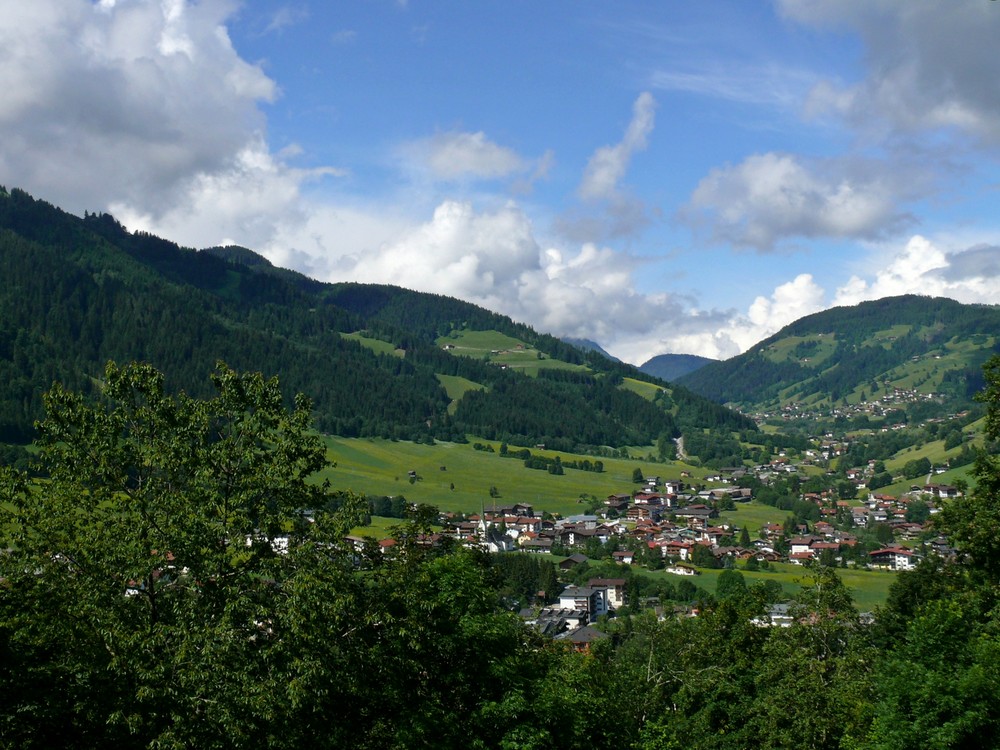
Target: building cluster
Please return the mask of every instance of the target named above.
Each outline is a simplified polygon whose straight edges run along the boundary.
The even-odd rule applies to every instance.
[[[916,485],[900,498],[873,493],[860,505],[837,499],[829,492],[803,494],[799,499],[817,504],[821,518],[809,528],[789,529],[779,523],[742,533],[740,528],[720,520],[718,507],[752,500],[751,490],[733,485],[722,485],[707,489],[688,488],[682,480],[662,481],[652,476],[637,491],[609,495],[595,512],[562,518],[536,515],[531,504],[493,505],[460,520],[449,519],[442,534],[454,537],[460,543],[479,546],[491,552],[568,553],[587,549],[591,543],[614,544],[613,560],[626,564],[649,564],[659,558],[668,570],[679,575],[697,575],[696,565],[726,566],[753,558],[759,563],[786,562],[802,565],[815,561],[840,564],[844,557],[870,567],[897,570],[913,568],[921,555],[903,545],[926,536],[927,524],[906,519],[909,506],[915,499],[928,500],[931,514],[937,511],[936,500],[957,496],[957,488],[941,484]],[[853,552],[858,542],[856,534],[844,527],[871,528],[882,523],[892,530],[891,544],[860,559]],[[780,460],[754,470],[760,479],[796,467]],[[944,539],[931,542],[938,554],[951,554]],[[724,471],[715,480],[734,478]]]

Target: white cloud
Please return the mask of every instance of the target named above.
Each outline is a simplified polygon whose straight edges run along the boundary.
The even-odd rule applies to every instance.
[[[111,202],[109,211],[130,229],[149,231],[189,247],[202,247],[213,244],[238,244],[262,250],[273,245],[277,237],[291,225],[308,221],[301,193],[303,183],[343,173],[327,168],[304,170],[291,168],[277,155],[271,154],[262,139],[258,138],[246,144],[224,168],[209,172],[199,172],[179,184],[178,196],[166,207],[159,210],[143,209],[130,202]]]
[[[265,123],[257,104],[275,99],[278,88],[257,66],[244,62],[233,49],[223,24],[233,9],[232,3],[209,0],[195,4],[180,0],[94,4],[85,0],[35,0],[11,4],[0,17],[0,85],[6,94],[0,100],[0,173],[8,181],[75,211],[125,204],[137,213],[155,216],[184,201],[193,182],[235,169],[261,136]]]
[[[282,6],[274,12],[263,33],[279,33],[288,28],[304,22],[309,18],[309,11],[306,7],[292,6]]]
[[[734,311],[703,311],[696,309],[682,309],[678,306],[660,308],[655,325],[645,338],[635,336],[611,349],[622,358],[640,364],[659,353],[689,353],[723,360],[743,352],[759,341],[798,319],[824,308],[824,291],[809,274],[801,274],[793,280],[776,287],[770,297],[758,296],[745,314]]]
[[[621,141],[617,145],[601,147],[592,155],[586,167],[582,181],[578,189],[579,196],[586,200],[613,199],[617,194],[623,178],[634,153],[646,149],[647,139],[653,128],[655,120],[655,101],[651,94],[644,92],[634,101],[632,118]]]
[[[779,243],[788,238],[845,237],[875,239],[908,223],[911,219],[896,208],[897,195],[915,188],[901,184],[902,174],[885,175],[866,162],[830,161],[809,165],[791,154],[766,153],[750,156],[739,165],[713,169],[697,186],[688,204],[678,213],[681,219],[697,227],[707,228],[712,238],[765,252],[774,250]]]
[[[406,144],[402,149],[403,154],[413,163],[430,172],[432,177],[443,180],[460,180],[468,178],[491,179],[501,178],[526,169],[526,161],[515,152],[490,141],[482,131],[471,133],[454,131],[440,134]]]
[[[852,305],[862,301],[907,294],[948,297],[966,303],[995,304],[1000,297],[1000,247],[979,245],[960,251],[946,252],[929,239],[922,236],[913,236],[902,249],[892,256],[885,266],[876,270],[870,280],[855,275],[837,291],[834,305]]]

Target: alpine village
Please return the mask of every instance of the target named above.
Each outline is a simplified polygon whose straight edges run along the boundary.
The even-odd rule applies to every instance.
[[[0,190],[0,662],[0,746],[8,748],[734,748],[989,748],[1000,744],[1000,307],[915,296],[887,298],[806,316],[729,361],[660,356],[635,369],[586,342],[564,341],[460,300],[387,286],[317,282],[239,246],[192,249],[125,227],[109,214],[73,215],[11,186]]]

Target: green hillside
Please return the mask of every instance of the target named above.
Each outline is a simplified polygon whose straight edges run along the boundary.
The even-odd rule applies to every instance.
[[[784,416],[828,416],[841,407],[879,419],[901,412],[918,419],[958,412],[972,406],[972,396],[983,387],[982,364],[1000,348],[1000,306],[966,305],[950,300],[909,295],[832,309],[801,319],[737,357],[721,362],[711,363],[680,379],[679,383],[718,402],[732,404],[744,412],[762,414],[784,411]]]
[[[18,190],[0,190],[0,371],[0,443],[30,443],[35,421],[42,416],[42,395],[56,380],[77,391],[94,393],[107,361],[147,360],[167,375],[169,388],[203,396],[211,390],[207,375],[221,359],[236,370],[255,370],[278,377],[287,400],[300,391],[313,399],[316,426],[325,433],[357,437],[462,442],[467,434],[565,450],[653,444],[663,433],[673,437],[689,426],[725,430],[754,429],[749,420],[620,363],[612,362],[477,306],[454,299],[381,285],[325,284],[274,266],[247,248],[187,249],[147,233],[130,233],[107,213],[76,217]],[[650,402],[648,392],[668,389],[672,401]],[[645,383],[643,395],[623,386],[626,378]]]

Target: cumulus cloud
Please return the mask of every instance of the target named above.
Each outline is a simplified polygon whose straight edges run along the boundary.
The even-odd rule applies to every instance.
[[[245,144],[226,165],[214,171],[199,171],[180,183],[181,188],[166,206],[154,208],[130,200],[112,201],[107,209],[130,229],[149,231],[190,247],[201,247],[213,244],[238,244],[257,249],[271,248],[279,237],[293,226],[308,222],[308,211],[301,194],[303,184],[329,176],[342,176],[344,172],[332,168],[296,169],[285,163],[281,157],[270,152],[262,138],[258,137]]]
[[[232,4],[210,0],[191,5],[181,0],[94,4],[85,0],[37,0],[9,5],[0,16],[0,85],[6,94],[0,100],[0,173],[9,181],[46,197],[71,210],[100,209],[117,202],[144,212],[168,211],[196,178],[235,168],[266,125],[257,104],[274,100],[278,87],[258,67],[243,61],[233,49],[224,26]]]
[[[821,28],[849,29],[860,34],[865,44],[865,79],[855,84],[845,85],[829,80],[814,91],[812,110],[838,112],[863,130],[884,128],[898,135],[947,130],[963,133],[993,147],[1000,146],[1000,104],[995,83],[1000,77],[1000,58],[994,53],[995,41],[1000,35],[1000,16],[995,3],[972,0],[955,0],[945,3],[886,0],[780,0],[778,7],[789,19]]]
[[[410,162],[427,171],[436,179],[444,180],[481,179],[495,179],[526,170],[527,162],[514,151],[490,141],[484,132],[480,131],[475,133],[461,132],[438,133],[433,136],[406,144],[402,149],[403,154]]]
[[[967,303],[995,304],[1000,295],[1000,250],[993,246],[977,245],[967,249],[948,252],[942,249],[929,239],[919,235],[911,238],[904,247],[894,254],[884,266],[875,270],[870,279],[855,275],[836,292],[835,305],[854,305],[862,301],[906,294],[919,294],[931,296],[943,296]]]
[[[795,237],[808,238],[827,237],[875,239],[910,223],[913,218],[898,210],[896,200],[900,194],[913,189],[913,184],[903,187],[900,174],[885,175],[868,162],[827,161],[809,164],[791,154],[766,153],[750,156],[739,165],[713,169],[698,185],[687,204],[678,214],[682,220],[708,231],[713,239],[764,252],[775,250],[782,240]]]
[[[647,261],[604,245],[609,236],[626,236],[650,220],[648,210],[629,193],[626,175],[654,129],[655,102],[648,92],[638,96],[621,142],[594,151],[576,192],[582,211],[562,216],[562,237],[542,240],[530,217],[533,207],[481,195],[467,200],[460,183],[508,179],[512,191],[527,192],[553,165],[552,151],[531,160],[477,132],[450,131],[408,143],[402,153],[421,178],[443,182],[454,195],[419,201],[350,198],[334,192],[346,171],[330,167],[298,168],[295,146],[276,153],[268,146],[263,105],[281,95],[275,82],[235,52],[224,26],[236,6],[226,0],[128,0],[35,0],[11,5],[0,18],[0,172],[4,180],[75,211],[109,209],[130,228],[145,229],[192,246],[234,242],[262,251],[276,264],[301,270],[319,279],[391,283],[471,300],[552,333],[593,338],[621,358],[638,363],[665,351],[727,358],[824,304],[824,290],[809,274],[782,281],[743,310],[702,308],[695,299],[639,292],[634,282]],[[807,161],[783,154],[763,154],[712,172],[699,185],[685,210],[690,221],[713,227],[716,238],[759,249],[774,249],[787,237],[882,237],[910,220],[895,205],[923,180],[920,170],[881,170],[871,161]],[[916,237],[887,263],[837,289],[836,304],[913,291],[991,303],[999,298],[996,245],[974,245],[958,252]],[[868,90],[845,90],[828,83],[829,99],[846,111]],[[279,11],[270,30],[280,31],[302,17]],[[332,37],[335,43],[355,39],[350,32]]]
[[[725,359],[741,353],[757,342],[800,318],[823,309],[825,305],[825,293],[810,274],[800,274],[794,280],[778,285],[770,296],[758,296],[746,312],[731,310],[718,311],[676,310],[670,315],[663,315],[657,326],[654,354],[667,352],[696,354],[717,359]]]

